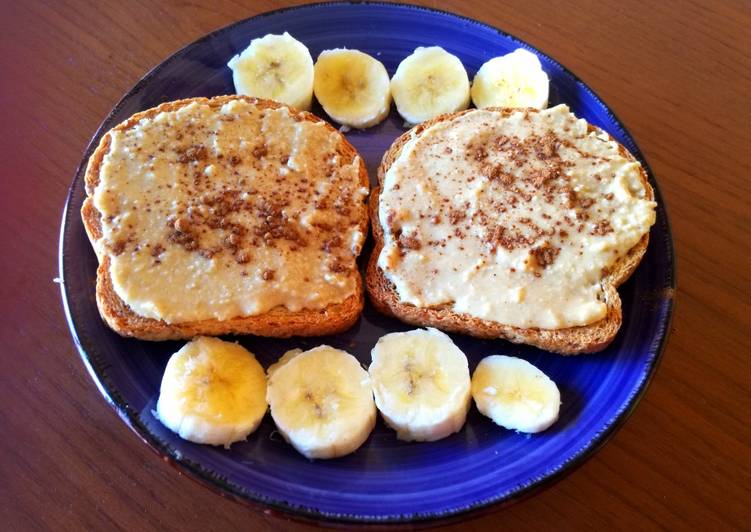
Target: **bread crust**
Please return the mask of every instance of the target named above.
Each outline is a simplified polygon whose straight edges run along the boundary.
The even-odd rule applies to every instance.
[[[384,155],[378,170],[378,186],[370,192],[369,211],[374,242],[374,247],[369,259],[366,274],[366,288],[370,300],[378,311],[413,325],[434,327],[450,332],[461,333],[480,338],[491,339],[501,338],[516,343],[532,345],[545,350],[567,355],[596,352],[604,349],[612,342],[622,323],[621,300],[616,289],[630,277],[640,262],[648,246],[649,232],[613,266],[601,282],[608,314],[602,319],[589,325],[558,329],[522,328],[482,319],[463,313],[453,311],[451,305],[420,307],[401,302],[394,286],[376,263],[383,247],[383,230],[378,215],[379,196],[385,175],[409,140],[435,124],[466,114],[472,110],[442,115],[418,125],[398,138]],[[640,166],[640,173],[648,199],[654,200],[654,193],[644,169]],[[636,161],[626,148],[619,144],[619,152],[627,159]],[[506,116],[519,110],[515,109],[489,108]],[[611,136],[599,128],[589,125],[589,130],[606,135],[614,141]]]
[[[99,261],[96,285],[96,300],[100,314],[105,322],[120,335],[147,340],[164,340],[185,339],[200,335],[249,334],[272,337],[315,336],[332,334],[346,330],[356,322],[364,306],[364,294],[362,278],[357,267],[352,273],[355,277],[356,286],[354,294],[343,301],[318,310],[304,310],[293,312],[281,307],[277,307],[263,314],[222,320],[212,319],[170,323],[136,314],[115,292],[109,270],[110,258],[97,243],[102,238],[101,215],[94,205],[93,194],[98,183],[102,162],[110,147],[112,131],[127,130],[143,118],[151,118],[162,112],[174,111],[194,102],[201,102],[217,108],[232,100],[241,99],[252,103],[263,109],[275,109],[287,106],[270,100],[237,95],[210,98],[198,97],[168,102],[134,115],[105,134],[89,160],[85,175],[85,187],[87,196],[82,205],[81,213],[85,229]],[[358,156],[360,186],[369,188],[368,174],[363,160],[355,148],[340,134],[339,152],[346,165]],[[298,111],[290,108],[290,113],[297,119],[324,123],[326,128],[338,134],[337,130],[321,119],[307,112]],[[369,220],[367,209],[363,208],[359,228],[363,234],[367,234]]]

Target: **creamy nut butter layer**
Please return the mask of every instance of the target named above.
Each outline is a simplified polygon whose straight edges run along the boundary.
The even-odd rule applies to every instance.
[[[163,112],[123,131],[114,131],[101,167],[100,180],[94,192],[94,204],[101,214],[102,238],[99,243],[111,257],[110,273],[115,292],[138,315],[171,323],[215,318],[219,320],[260,314],[280,305],[293,312],[303,309],[318,309],[346,300],[357,288],[355,260],[365,238],[359,227],[368,190],[360,185],[358,157],[346,165],[337,151],[340,136],[320,123],[294,119],[286,108],[264,109],[239,99],[213,109],[203,102],[194,102],[175,111]]]
[[[378,215],[384,230],[384,245],[377,263],[395,286],[401,302],[423,307],[451,304],[454,311],[518,327],[554,329],[591,324],[605,317],[607,310],[600,283],[607,269],[639,242],[655,220],[655,203],[648,199],[639,163],[625,157],[615,142],[602,132],[589,132],[587,122],[577,118],[564,104],[539,112],[516,111],[507,116],[492,110],[475,110],[434,125],[410,139],[384,177]]]

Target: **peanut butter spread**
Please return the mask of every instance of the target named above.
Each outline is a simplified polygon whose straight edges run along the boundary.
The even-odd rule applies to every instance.
[[[520,110],[505,117],[497,111],[477,110],[436,124],[410,139],[384,176],[378,215],[384,230],[384,246],[377,262],[396,289],[401,301],[420,307],[450,305],[455,312],[514,326],[553,329],[590,324],[605,317],[607,311],[600,282],[610,267],[639,241],[655,221],[655,206],[641,179],[640,165],[619,153],[619,145],[602,132],[588,132],[587,122],[576,118],[564,104],[541,112]]]
[[[219,320],[261,314],[279,306],[291,311],[318,309],[341,302],[356,293],[356,262],[364,237],[359,225],[365,216],[364,200],[368,192],[359,179],[360,159],[342,156],[341,136],[322,124],[292,116],[286,108],[263,109],[243,100],[234,100],[216,109],[203,102],[194,102],[175,111],[162,112],[127,129],[112,131],[110,148],[103,160],[93,202],[100,212],[103,237],[97,244],[110,258],[110,274],[116,294],[138,315],[171,323],[215,318]]]

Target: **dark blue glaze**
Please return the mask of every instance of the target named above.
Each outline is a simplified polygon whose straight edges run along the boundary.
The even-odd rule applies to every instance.
[[[380,420],[369,440],[353,455],[329,461],[308,461],[281,440],[268,416],[249,440],[228,450],[190,444],[166,430],[153,416],[162,371],[170,354],[182,344],[177,342],[153,343],[121,338],[106,327],[98,315],[94,297],[96,259],[85,234],[79,213],[84,195],[83,174],[87,160],[104,131],[133,114],[166,101],[193,96],[210,96],[234,92],[227,60],[256,36],[287,31],[308,46],[314,58],[324,49],[338,47],[356,48],[378,57],[392,75],[399,61],[420,45],[440,45],[461,58],[471,78],[485,60],[528,44],[491,27],[454,15],[411,6],[372,4],[322,4],[268,13],[224,28],[186,47],[152,70],[120,101],[92,140],[71,187],[62,227],[60,253],[63,298],[72,334],[83,360],[105,398],[141,438],[183,470],[231,496],[312,518],[346,521],[397,521],[447,517],[502,501],[509,502],[564,475],[596,450],[627,417],[644,391],[662,352],[671,316],[674,281],[674,258],[666,211],[650,171],[660,207],[647,254],[633,277],[622,288],[624,323],[614,343],[603,353],[566,358],[502,341],[484,341],[453,334],[453,338],[468,356],[471,371],[485,355],[502,353],[524,357],[547,373],[560,386],[563,404],[559,421],[545,433],[529,436],[502,429],[472,409],[464,430],[439,442],[419,444],[400,443]],[[410,328],[367,307],[360,321],[348,332],[328,338],[281,340],[244,336],[239,339],[266,367],[290,347],[308,348],[324,342],[348,350],[368,365],[370,349],[382,334]],[[605,129],[648,166],[633,140],[603,102],[586,85],[553,60],[537,52],[551,79],[551,105],[565,101],[577,115]],[[346,134],[364,157],[373,181],[382,153],[403,130],[401,118],[394,112],[379,126]]]

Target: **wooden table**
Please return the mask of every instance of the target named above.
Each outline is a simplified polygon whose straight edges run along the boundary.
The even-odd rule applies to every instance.
[[[625,122],[651,163],[668,205],[678,257],[677,308],[670,341],[657,375],[637,411],[606,447],[566,479],[528,500],[457,526],[457,530],[480,530],[493,526],[511,529],[667,528],[748,529],[751,525],[751,397],[749,393],[751,342],[751,121],[748,99],[751,87],[751,8],[747,2],[595,2],[497,2],[456,0],[439,6],[497,26],[548,52],[590,84]],[[0,440],[0,521],[3,529],[108,530],[287,530],[308,528],[223,499],[162,463],[120,420],[101,397],[73,347],[63,313],[56,278],[59,222],[67,190],[86,144],[113,105],[147,70],[187,43],[230,22],[282,6],[281,2],[187,1],[14,2],[4,0],[0,22],[0,181],[1,301]]]

